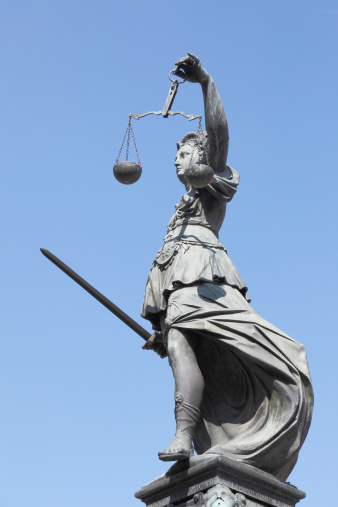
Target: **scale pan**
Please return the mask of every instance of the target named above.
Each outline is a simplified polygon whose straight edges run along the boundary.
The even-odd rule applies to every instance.
[[[208,165],[202,164],[193,164],[192,166],[188,167],[184,174],[184,177],[188,184],[195,188],[202,188],[210,184],[214,174],[214,170]]]
[[[134,183],[141,177],[142,170],[140,165],[133,162],[127,161],[119,162],[113,167],[114,176],[120,183],[128,185]]]

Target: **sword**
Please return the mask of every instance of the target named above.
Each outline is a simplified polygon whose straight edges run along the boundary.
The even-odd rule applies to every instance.
[[[58,258],[46,249],[40,248],[42,254],[46,257],[71,278],[90,294],[134,331],[146,341],[152,336],[153,336],[129,316],[125,313],[112,302],[87,282]]]

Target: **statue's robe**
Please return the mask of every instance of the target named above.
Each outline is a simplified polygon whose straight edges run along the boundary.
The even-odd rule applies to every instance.
[[[197,360],[205,381],[205,387],[201,409],[201,417],[196,426],[194,434],[194,445],[198,454],[207,453],[223,454],[271,473],[285,480],[296,463],[299,451],[308,431],[311,419],[313,403],[313,392],[304,347],[258,315],[250,305],[246,286],[217,236],[225,216],[226,205],[235,194],[239,180],[239,174],[228,166],[231,177],[224,177],[222,173],[216,173],[210,186],[200,189],[190,189],[182,198],[168,226],[168,231],[163,246],[155,258],[147,282],[142,311],[142,316],[150,320],[155,330],[160,328],[161,321],[165,339],[170,328],[176,328],[189,335],[198,337]]]

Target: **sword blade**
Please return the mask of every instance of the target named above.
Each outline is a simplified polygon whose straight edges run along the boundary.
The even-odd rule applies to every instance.
[[[148,332],[141,326],[106,297],[98,291],[64,263],[54,255],[46,249],[40,248],[42,254],[46,257],[78,284],[109,310],[140,336],[146,341],[150,338],[151,334]]]

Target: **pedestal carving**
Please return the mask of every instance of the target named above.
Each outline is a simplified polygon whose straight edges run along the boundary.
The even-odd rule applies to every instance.
[[[207,459],[200,457],[196,457],[177,463],[167,471],[164,475],[144,486],[135,496],[144,502],[147,507],[294,507],[301,499],[305,497],[305,493],[267,473],[250,466],[223,456],[215,456]]]

